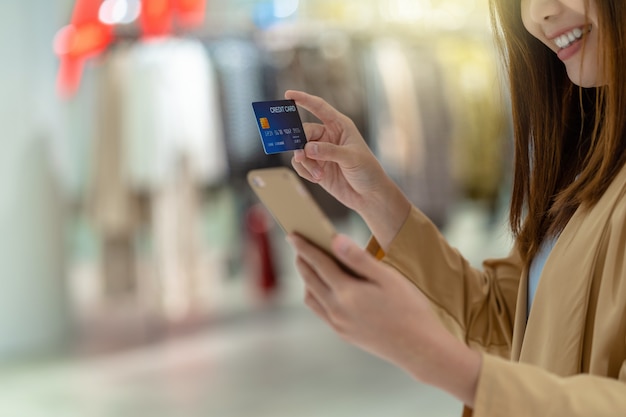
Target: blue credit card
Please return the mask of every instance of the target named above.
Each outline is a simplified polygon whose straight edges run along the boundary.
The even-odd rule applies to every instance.
[[[271,101],[254,102],[252,105],[255,115],[264,150],[266,154],[272,154],[305,148],[306,139],[301,119],[294,100],[276,100]]]

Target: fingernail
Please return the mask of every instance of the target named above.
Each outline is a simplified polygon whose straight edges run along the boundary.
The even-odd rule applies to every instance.
[[[317,143],[312,143],[309,147],[308,152],[309,150],[310,155],[318,155],[319,152],[318,145]]]
[[[301,161],[303,159],[304,155],[304,151],[299,149],[294,151],[294,156],[297,161]]]
[[[346,255],[348,252],[350,247],[350,243],[348,239],[342,236],[338,236],[337,239],[336,249],[339,254],[341,254]]]
[[[321,179],[322,175],[322,172],[320,168],[316,167],[314,169],[313,167],[312,173],[313,177],[318,180]]]

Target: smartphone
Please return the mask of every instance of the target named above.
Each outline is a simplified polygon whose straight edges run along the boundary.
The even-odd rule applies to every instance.
[[[328,253],[332,255],[331,244],[332,240],[336,233],[334,226],[321,209],[294,171],[285,167],[252,170],[247,175],[248,182],[255,193],[277,222],[287,234],[297,233]]]

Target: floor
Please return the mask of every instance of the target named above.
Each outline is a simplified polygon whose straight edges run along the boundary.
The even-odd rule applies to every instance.
[[[460,415],[461,404],[447,394],[416,382],[403,372],[346,344],[304,307],[300,299],[301,287],[293,283],[286,302],[257,306],[248,314],[241,314],[231,319],[205,325],[204,330],[152,344],[107,354],[0,366],[0,416],[21,417],[331,417],[410,417],[444,417]],[[482,211],[464,207],[446,232],[450,241],[475,264],[486,255],[502,256],[510,245],[502,227],[487,227]],[[294,277],[292,283],[300,282]]]
[[[20,417],[178,417],[307,417],[384,416],[388,417],[419,416],[458,416],[461,407],[458,402],[444,393],[416,382],[403,372],[344,343],[303,307],[280,306],[176,341],[104,357],[25,366],[4,370],[0,376],[0,415]]]

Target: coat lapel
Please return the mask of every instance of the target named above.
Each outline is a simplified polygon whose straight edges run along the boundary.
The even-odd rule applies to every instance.
[[[519,361],[523,341],[527,323],[526,316],[527,318],[528,277],[528,270],[525,266],[522,270],[516,304],[516,310],[514,322],[512,344],[511,359],[514,361]]]
[[[537,290],[528,320],[519,359],[520,361],[533,363],[560,375],[573,375],[581,372],[582,347],[589,299],[589,293],[601,239],[605,229],[606,217],[597,215],[585,216],[580,212],[572,220],[557,242],[545,265]]]
[[[573,375],[583,371],[582,356],[591,287],[594,277],[599,280],[599,262],[603,260],[607,233],[609,233],[610,219],[617,200],[622,194],[626,178],[626,169],[623,169],[613,182],[599,202],[590,210],[579,208],[561,234],[547,260],[541,276],[531,311],[526,323],[528,284],[528,272],[526,268],[523,272],[518,295],[512,351],[512,359],[537,365],[559,375]]]

